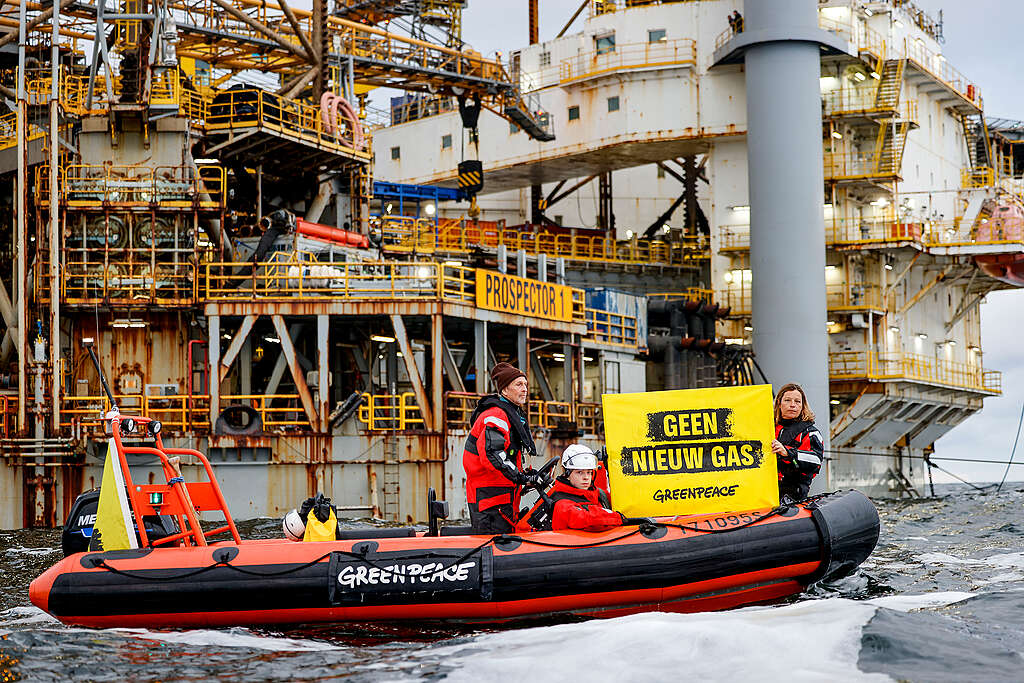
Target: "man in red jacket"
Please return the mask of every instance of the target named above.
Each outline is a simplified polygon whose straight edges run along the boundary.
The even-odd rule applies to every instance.
[[[483,396],[471,417],[471,429],[464,448],[463,463],[466,474],[467,499],[474,533],[487,534],[510,533],[514,530],[518,515],[521,487],[528,484],[541,485],[543,478],[532,470],[523,468],[523,454],[536,455],[536,449],[523,407],[527,400],[527,379],[524,373],[510,364],[502,362],[495,365],[491,372],[491,377],[498,394]]]
[[[542,530],[561,530],[572,529],[596,532],[622,525],[626,519],[619,513],[611,510],[607,493],[595,485],[598,463],[597,457],[589,447],[575,443],[564,450],[561,461],[564,473],[555,480],[554,485],[547,495],[547,500],[536,507],[529,520],[532,528]],[[528,531],[521,522],[519,530]]]

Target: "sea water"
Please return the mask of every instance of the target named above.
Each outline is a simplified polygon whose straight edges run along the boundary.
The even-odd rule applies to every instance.
[[[504,682],[577,681],[1024,681],[1024,485],[1007,484],[1000,493],[980,493],[965,486],[936,487],[938,497],[912,501],[876,501],[882,521],[881,541],[873,554],[853,575],[772,605],[701,614],[648,613],[607,620],[581,620],[500,628],[460,625],[348,625],[299,630],[233,628],[210,630],[85,629],[65,627],[28,603],[28,583],[60,557],[58,530],[0,531],[0,681],[221,681],[500,681]],[[255,537],[279,534],[278,520],[251,520],[242,526]]]

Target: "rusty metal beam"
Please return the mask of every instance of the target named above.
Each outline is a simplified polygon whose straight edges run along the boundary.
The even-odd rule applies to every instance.
[[[281,315],[272,315],[271,318],[279,337],[282,350],[286,360],[305,412],[314,431],[319,429],[320,420],[315,409],[313,398],[297,360],[295,348],[289,335]]]
[[[214,3],[233,16],[246,24],[251,28],[273,40],[283,48],[291,52],[302,59],[307,62],[313,62],[313,56],[309,54],[302,48],[293,44],[282,35],[253,18],[233,5],[223,0],[212,0]]]
[[[895,288],[909,272],[923,252],[918,251],[905,268],[899,273],[895,279],[886,289],[883,296],[883,302],[893,292]]]
[[[301,28],[297,18],[286,0],[278,0],[278,5],[285,15],[293,29],[294,33],[300,41],[303,47],[309,55],[315,55],[315,51],[308,38]]]
[[[447,349],[443,349],[443,317],[438,314],[431,317],[431,394],[433,415],[436,416],[437,422],[435,426],[436,431],[441,431],[444,412],[443,397],[443,371],[445,364],[444,359],[447,355]]]
[[[232,340],[222,359],[218,368],[219,381],[223,381],[226,377],[235,359],[238,355],[252,328],[254,323],[257,319],[257,315],[248,315],[244,317],[239,329]]]
[[[466,392],[466,388],[463,379],[462,373],[456,365],[446,338],[442,335],[441,342],[440,355],[444,366],[444,370],[447,374],[450,381],[455,391],[462,393]],[[472,354],[467,351],[466,358],[471,358]]]
[[[330,376],[329,349],[328,339],[329,329],[329,320],[327,315],[317,315],[317,359],[319,403],[318,408],[321,419],[320,431],[325,432],[329,431],[328,418],[330,407],[329,380]]]
[[[431,431],[437,431],[434,421],[434,413],[432,409],[410,344],[402,317],[397,315],[390,316],[396,339],[402,353],[404,363],[415,393],[426,428]]]

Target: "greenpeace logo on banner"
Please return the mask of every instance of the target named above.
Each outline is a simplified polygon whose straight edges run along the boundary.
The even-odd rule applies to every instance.
[[[329,600],[333,604],[406,604],[412,598],[419,601],[432,599],[444,595],[444,600],[473,601],[490,598],[493,584],[492,557],[489,549],[446,549],[393,551],[380,553],[368,547],[376,545],[375,540],[355,544],[352,553],[333,552],[328,567]]]
[[[347,588],[354,588],[362,586],[396,584],[424,584],[452,582],[464,582],[470,578],[470,570],[476,566],[476,562],[470,561],[448,566],[441,563],[423,563],[395,564],[383,567],[369,566],[346,566],[338,574],[338,583]]]
[[[633,476],[667,474],[722,472],[755,468],[759,467],[763,459],[760,441],[737,441],[711,444],[687,445],[665,445],[633,447],[623,448],[621,458],[621,467],[624,475]]]

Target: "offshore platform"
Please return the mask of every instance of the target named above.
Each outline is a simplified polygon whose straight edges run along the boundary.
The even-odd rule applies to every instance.
[[[102,416],[111,408],[88,358],[94,344],[121,410],[161,421],[165,441],[207,451],[237,516],[279,515],[316,490],[325,491],[348,517],[423,518],[428,486],[440,490],[458,511],[464,502],[461,450],[475,400],[489,389],[486,369],[499,360],[512,360],[531,377],[530,419],[542,450],[555,453],[571,441],[602,442],[600,394],[785,380],[761,372],[751,250],[758,209],[748,194],[743,43],[758,27],[728,19],[741,4],[727,0],[582,2],[557,39],[540,44],[535,0],[530,3],[530,44],[503,59],[482,56],[461,42],[461,1],[315,0],[310,12],[279,0],[61,0],[45,3],[11,0],[0,11],[0,96],[0,194],[5,275],[0,290],[6,387],[0,398],[0,527],[55,526],[81,491],[98,486],[106,444]],[[982,367],[978,302],[992,289],[1022,285],[1021,123],[985,119],[980,92],[940,56],[941,25],[908,2],[819,2],[823,225],[827,264],[819,287],[826,300],[832,458],[828,483],[911,494],[925,482],[923,459],[939,437],[999,392],[999,374]],[[377,88],[404,90],[384,111],[372,103]],[[143,472],[155,465],[140,457],[129,464]]]

